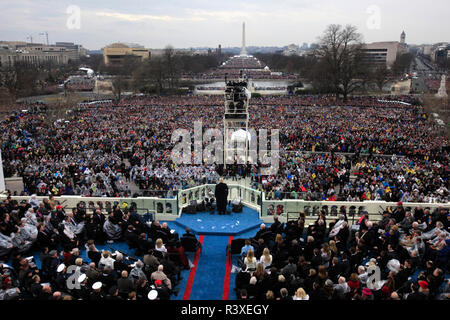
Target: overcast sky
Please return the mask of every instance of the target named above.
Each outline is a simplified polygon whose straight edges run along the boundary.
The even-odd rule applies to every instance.
[[[355,24],[366,42],[385,41],[399,41],[400,33],[405,29],[408,43],[418,44],[450,41],[450,6],[448,0],[419,1],[415,0],[338,0],[224,0],[220,1],[210,0],[70,0],[0,0],[0,40],[15,40],[26,41],[28,36],[33,36],[33,42],[44,42],[44,37],[38,34],[47,31],[50,43],[57,41],[66,41],[79,43],[90,49],[99,49],[114,42],[135,42],[150,48],[162,48],[169,44],[177,48],[183,48],[204,46],[217,47],[219,43],[223,47],[240,46],[242,22],[246,21],[247,39],[247,46],[283,46],[293,43],[298,44],[316,41],[328,24]]]

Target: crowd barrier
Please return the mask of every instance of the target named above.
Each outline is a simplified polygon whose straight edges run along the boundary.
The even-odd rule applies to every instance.
[[[326,211],[326,216],[331,218],[338,217],[341,207],[345,207],[348,219],[351,224],[357,221],[362,211],[367,211],[372,221],[378,221],[382,219],[382,213],[389,207],[395,208],[398,203],[381,201],[348,202],[344,201],[311,201],[295,199],[275,200],[266,200],[264,192],[240,185],[234,184],[228,184],[229,191],[228,200],[239,198],[244,205],[257,211],[264,222],[273,222],[273,215],[278,215],[282,222],[299,218],[300,212],[304,212],[307,224],[315,221],[322,209]],[[187,207],[194,199],[198,203],[208,198],[214,197],[215,184],[206,184],[178,191],[174,198],[141,197],[133,198],[116,198],[69,196],[62,196],[53,198],[67,211],[76,207],[78,203],[82,201],[86,203],[86,207],[91,208],[101,202],[105,213],[114,205],[118,203],[122,206],[130,206],[134,204],[139,214],[152,214],[154,219],[171,221],[175,220],[181,215],[183,208]],[[417,207],[427,208],[433,210],[439,207],[450,209],[450,203],[403,203],[404,207],[412,210]],[[14,196],[11,198],[18,201],[29,200],[30,196]],[[6,200],[6,195],[0,195],[0,201]],[[37,196],[40,201],[47,197]]]
[[[104,214],[117,203],[122,207],[126,206],[130,206],[134,203],[138,213],[143,215],[148,213],[152,214],[154,219],[165,220],[175,220],[178,216],[177,198],[138,197],[136,198],[127,198],[93,197],[69,196],[60,196],[53,199],[62,206],[65,210],[67,212],[75,208],[79,202],[85,202],[87,208],[91,208],[101,202]],[[28,196],[13,196],[12,199],[19,201],[25,200],[27,201],[31,198]],[[4,201],[6,198],[5,194],[0,196],[0,201]],[[39,196],[37,197],[40,201],[49,197]]]

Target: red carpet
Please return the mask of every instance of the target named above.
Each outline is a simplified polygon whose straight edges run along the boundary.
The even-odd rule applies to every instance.
[[[196,266],[190,270],[189,276],[185,291],[183,298],[183,300],[189,300],[190,295],[195,277],[195,275],[199,260],[201,252],[201,249],[198,249],[195,255],[193,263]],[[203,246],[204,237],[206,236],[202,235],[199,237],[199,241]]]
[[[224,284],[223,291],[222,300],[227,300],[229,299],[230,279],[232,263],[231,259],[227,256],[226,270],[225,271]],[[230,236],[228,242],[229,245],[231,245],[231,243],[234,238],[234,236]]]

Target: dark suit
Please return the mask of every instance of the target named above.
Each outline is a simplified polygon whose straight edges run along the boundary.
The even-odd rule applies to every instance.
[[[124,270],[125,270],[129,273],[130,272],[130,268],[127,264],[120,260],[118,262],[117,259],[114,263],[114,270],[119,274]],[[120,280],[119,278],[118,282]]]
[[[194,234],[189,233],[185,233],[180,240],[181,240],[181,243],[185,250],[194,251],[195,251],[202,246],[201,245]]]
[[[342,228],[338,233],[336,236],[337,240],[336,243],[339,251],[345,251],[347,243],[350,233],[348,228]]]
[[[133,230],[129,230],[129,228],[125,233],[124,237],[126,242],[130,248],[136,248],[138,247],[138,243],[139,237]]]
[[[188,238],[197,240],[196,236],[194,234],[190,233],[185,233],[181,236],[184,238]]]
[[[335,283],[337,283],[338,277],[341,275],[342,271],[342,266],[339,262],[335,265],[331,264],[329,267],[328,272],[329,279],[333,281]]]
[[[91,261],[95,263],[96,266],[98,266],[98,264],[101,259],[101,252],[99,251],[88,251],[87,253],[88,257]]]
[[[279,234],[283,233],[283,226],[281,222],[277,220],[277,221],[273,223],[270,227],[270,229],[274,234],[281,233]]]
[[[32,285],[31,283],[30,291],[34,299],[36,299],[41,295],[42,289],[42,285],[39,283],[33,283]]]
[[[117,287],[119,291],[119,294],[124,296],[126,297],[129,293],[135,289],[135,287],[132,280],[128,278],[123,278],[123,277],[117,280]]]
[[[320,254],[316,254],[318,255],[314,255],[311,260],[311,267],[316,268],[321,265],[323,264],[323,260]]]
[[[427,296],[424,294],[420,292],[415,292],[410,294],[409,294],[406,300],[411,300],[422,301],[427,300]]]
[[[158,292],[158,299],[161,300],[170,300],[170,291],[167,287],[161,286],[163,287],[159,287],[155,290]]]
[[[55,246],[54,240],[53,242],[52,239],[52,235],[48,232],[44,230],[45,231],[39,231],[37,241],[41,247],[48,247],[53,249]]]
[[[295,264],[291,264],[289,263],[282,269],[281,270],[282,275],[287,279],[291,279],[290,278],[291,275],[296,273],[297,271],[297,265]]]
[[[224,214],[226,213],[226,209],[228,193],[228,186],[224,183],[220,183],[216,185],[215,192],[216,201],[217,205],[217,209],[219,214]]]

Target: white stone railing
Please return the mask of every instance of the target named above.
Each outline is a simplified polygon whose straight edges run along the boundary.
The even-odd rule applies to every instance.
[[[263,199],[261,210],[261,216],[263,220],[268,222],[273,221],[270,217],[274,214],[278,214],[283,221],[299,218],[300,211],[305,213],[306,223],[312,223],[317,219],[321,210],[326,209],[328,218],[338,217],[339,211],[343,205],[346,209],[347,217],[350,223],[356,222],[360,216],[362,211],[366,211],[369,215],[370,220],[374,221],[378,221],[382,219],[382,213],[389,207],[395,208],[398,204],[394,202],[376,201],[350,202],[340,201],[316,201],[294,200],[267,200]],[[410,207],[412,210],[417,207],[428,208],[432,210],[439,207],[450,208],[450,203],[441,204],[421,203],[403,203],[404,208]]]
[[[182,209],[190,204],[194,200],[200,202],[208,198],[214,197],[215,185],[213,184],[207,184],[203,185],[178,191],[178,207],[180,211],[180,215]],[[240,198],[243,204],[251,208],[256,210],[260,213],[261,202],[262,198],[262,192],[244,186],[232,184],[228,184],[229,192],[228,199],[232,200],[236,198]]]
[[[240,185],[228,184],[229,190],[229,201],[239,197],[243,204],[257,211],[264,222],[273,222],[272,215],[278,213],[281,221],[285,221],[298,218],[300,212],[305,212],[306,223],[310,223],[316,220],[321,210],[326,209],[330,218],[337,217],[341,207],[345,206],[349,222],[352,223],[358,219],[361,211],[368,211],[371,220],[376,221],[382,219],[382,212],[389,207],[396,207],[397,203],[381,201],[348,202],[342,201],[312,201],[287,199],[283,200],[266,200],[263,192]],[[54,198],[67,210],[75,208],[80,201],[84,201],[88,208],[91,201],[94,205],[101,201],[104,209],[111,207],[117,202],[121,205],[126,202],[129,206],[134,202],[139,214],[152,213],[154,218],[160,220],[174,220],[180,216],[183,208],[189,205],[193,199],[199,202],[214,196],[215,184],[206,184],[200,186],[179,190],[175,198],[141,197],[131,198],[82,197],[78,196],[62,196]],[[433,203],[403,203],[403,206],[413,209],[417,207],[429,208],[433,210],[438,207],[450,209],[450,203],[437,204]],[[18,201],[29,200],[30,196],[14,196],[13,199]],[[0,201],[6,200],[6,195],[0,195]],[[38,196],[40,201],[48,197]]]
[[[66,195],[53,198],[67,211],[76,207],[79,202],[84,201],[86,204],[86,208],[89,208],[89,203],[92,202],[95,206],[100,201],[103,205],[104,209],[111,207],[118,202],[121,206],[125,203],[127,203],[129,207],[133,202],[136,204],[137,212],[141,214],[152,213],[154,219],[167,220],[174,220],[178,216],[177,199],[175,198],[170,199],[168,198],[146,197],[128,198],[94,197],[70,196]],[[13,196],[12,199],[19,201],[25,200],[27,201],[31,198],[28,196]],[[6,195],[0,195],[0,202],[6,199]],[[41,201],[49,197],[41,196],[36,197]],[[87,213],[90,213],[89,209]]]

